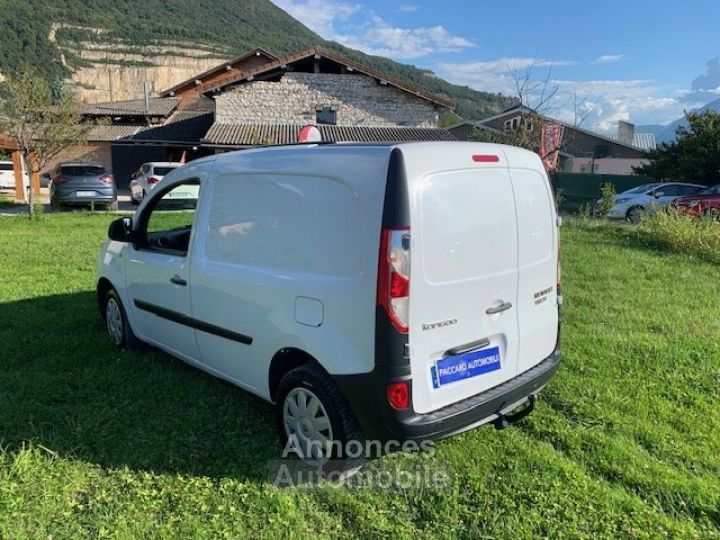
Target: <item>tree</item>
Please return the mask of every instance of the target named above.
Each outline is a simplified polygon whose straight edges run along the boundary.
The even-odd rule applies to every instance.
[[[579,97],[577,93],[560,96],[560,84],[552,79],[552,63],[541,76],[537,76],[540,63],[534,61],[523,67],[508,66],[508,75],[512,79],[515,89],[512,99],[517,109],[511,128],[502,133],[476,127],[473,133],[474,139],[481,142],[490,142],[507,144],[527,149],[540,154],[542,128],[547,122],[552,122],[552,112],[572,106],[574,114],[572,123],[562,122],[565,127],[578,128],[583,124],[592,110],[591,92]],[[539,156],[543,159],[571,144],[575,132],[566,130],[559,144],[554,148],[547,149],[546,154]]]
[[[708,110],[700,113],[688,112],[684,115],[688,124],[679,126],[676,131],[676,141],[666,144],[661,144],[655,149],[648,152],[648,164],[633,168],[635,173],[650,176],[657,179],[668,180],[688,181],[707,185],[720,183],[720,113],[713,110]]]
[[[0,132],[10,137],[21,154],[32,177],[38,175],[48,162],[68,147],[86,142],[92,124],[82,123],[82,106],[71,93],[65,90],[61,92],[53,91],[49,83],[30,67],[26,65],[15,75],[8,78],[4,83],[4,92],[5,98],[0,106]],[[32,216],[35,210],[33,189],[29,190],[29,211]]]

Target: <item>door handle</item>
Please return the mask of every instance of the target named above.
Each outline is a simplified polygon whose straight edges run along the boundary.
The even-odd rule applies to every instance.
[[[503,312],[510,309],[513,305],[509,302],[502,302],[500,305],[488,308],[486,311],[486,314],[491,315]]]
[[[170,282],[176,285],[185,286],[187,285],[187,281],[182,278],[178,275],[174,275],[171,279],[170,277]]]

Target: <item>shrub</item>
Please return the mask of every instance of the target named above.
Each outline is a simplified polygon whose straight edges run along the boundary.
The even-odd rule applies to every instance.
[[[720,221],[712,218],[694,218],[675,209],[671,209],[666,212],[659,212],[643,217],[638,227],[638,233],[651,242],[673,251],[692,253],[720,264]]]

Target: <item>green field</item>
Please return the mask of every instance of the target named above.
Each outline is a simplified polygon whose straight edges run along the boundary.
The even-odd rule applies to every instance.
[[[153,350],[128,355],[110,347],[95,305],[93,275],[97,249],[113,216],[69,213],[45,216],[35,223],[20,217],[0,218],[0,538],[230,538],[341,536],[353,537],[454,538],[720,538],[720,283],[718,266],[705,259],[660,251],[642,243],[637,232],[627,227],[570,223],[563,228],[564,288],[563,364],[528,420],[501,432],[483,427],[438,444],[435,456],[389,456],[373,462],[373,470],[418,464],[445,469],[451,476],[451,487],[440,490],[349,490],[334,487],[312,491],[279,490],[267,481],[266,463],[280,457],[270,405]]]

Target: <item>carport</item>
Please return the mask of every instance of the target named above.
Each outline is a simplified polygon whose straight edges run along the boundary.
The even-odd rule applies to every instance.
[[[22,203],[26,202],[26,193],[23,185],[22,162],[21,152],[11,137],[5,134],[0,133],[0,149],[9,150],[11,154],[15,179],[15,198]],[[40,192],[40,175],[36,172],[31,174],[31,184],[34,194],[39,196]]]

